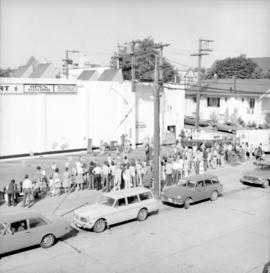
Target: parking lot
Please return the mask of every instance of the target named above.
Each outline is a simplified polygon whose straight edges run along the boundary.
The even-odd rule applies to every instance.
[[[270,260],[270,217],[269,213],[270,203],[270,188],[265,189],[243,185],[238,181],[242,172],[253,168],[251,161],[235,167],[228,166],[210,171],[219,177],[224,186],[224,195],[213,202],[207,201],[192,205],[188,210],[160,204],[160,214],[151,216],[144,222],[133,221],[115,226],[101,234],[81,230],[68,239],[59,242],[51,248],[45,249],[37,247],[7,255],[0,260],[0,272],[6,272],[85,272],[207,272],[225,272],[236,273],[261,272],[265,263]],[[87,202],[93,203],[100,193],[93,191],[73,192],[62,204],[56,212],[59,216],[65,214],[64,218],[71,220],[73,215],[67,211]],[[62,202],[64,196],[50,198],[46,198],[37,203],[32,209],[48,215]],[[5,204],[0,207],[0,213],[7,209],[16,210],[20,208],[7,208]]]

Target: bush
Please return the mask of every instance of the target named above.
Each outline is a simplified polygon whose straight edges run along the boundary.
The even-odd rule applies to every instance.
[[[238,123],[243,126],[247,126],[245,124],[245,122],[240,115],[237,120]]]

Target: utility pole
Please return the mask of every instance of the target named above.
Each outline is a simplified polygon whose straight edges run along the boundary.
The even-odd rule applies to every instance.
[[[70,78],[69,77],[69,64],[72,64],[72,60],[70,59],[69,58],[69,53],[79,53],[79,51],[77,50],[68,50],[67,48],[66,53],[66,58],[62,60],[64,61],[66,65],[66,69],[65,73],[66,75],[66,79]]]
[[[159,198],[160,196],[160,141],[160,92],[163,92],[163,48],[169,46],[169,44],[159,44],[155,47],[159,49],[160,49],[158,57],[156,54],[155,60],[154,89],[154,163],[154,192],[155,196]],[[159,60],[159,65],[158,62],[158,58]]]
[[[201,84],[201,57],[204,55],[209,55],[209,53],[204,53],[207,51],[211,51],[213,50],[209,49],[209,44],[210,42],[214,42],[214,40],[210,40],[202,39],[200,37],[199,42],[198,53],[191,54],[191,56],[198,56],[198,89],[196,99],[196,121],[195,126],[196,130],[198,130],[200,117],[200,102]]]

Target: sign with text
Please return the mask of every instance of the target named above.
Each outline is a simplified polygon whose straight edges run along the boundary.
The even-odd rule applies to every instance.
[[[60,92],[67,93],[77,92],[77,86],[75,85],[61,84],[57,84],[59,85],[55,85],[54,91],[56,92]]]
[[[11,84],[0,84],[0,94],[16,94],[23,93],[23,85]]]
[[[24,87],[24,92],[27,93],[53,93],[54,91],[54,87],[53,85],[41,84],[25,84]]]

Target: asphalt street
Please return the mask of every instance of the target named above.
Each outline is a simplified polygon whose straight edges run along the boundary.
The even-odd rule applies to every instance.
[[[213,202],[207,201],[192,205],[188,210],[160,204],[160,211],[158,215],[153,215],[143,222],[134,221],[114,226],[100,234],[82,230],[70,238],[60,241],[52,248],[44,249],[37,247],[7,255],[0,260],[0,272],[6,273],[63,272],[137,272],[141,273],[160,272],[177,273],[182,272],[191,273],[195,272],[254,273],[261,273],[265,263],[270,260],[270,188],[266,189],[243,185],[239,181],[242,172],[253,168],[252,162],[233,167],[229,166],[209,171],[219,177],[224,186],[224,195]],[[50,214],[61,204],[55,213],[69,220],[72,218],[72,213],[68,213],[71,209],[79,206],[87,202],[93,203],[100,193],[93,191],[84,191],[70,194],[61,205],[65,196],[46,198],[35,204],[30,210],[35,210],[45,214]],[[8,208],[5,204],[0,207],[0,212],[23,209],[17,207]]]

